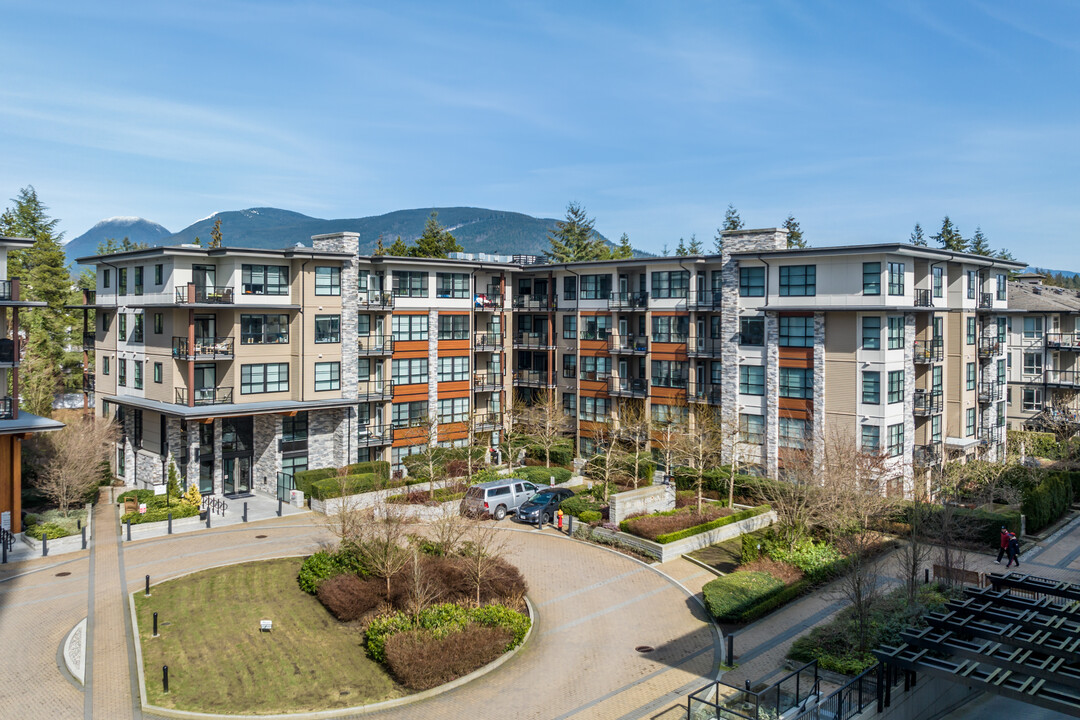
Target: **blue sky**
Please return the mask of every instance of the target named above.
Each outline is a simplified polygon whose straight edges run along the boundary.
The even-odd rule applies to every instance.
[[[608,237],[628,232],[634,245],[654,252],[692,234],[710,241],[731,202],[749,227],[774,226],[793,212],[812,245],[906,240],[916,220],[931,234],[948,212],[967,237],[980,225],[992,243],[1033,264],[1080,270],[1078,167],[1080,152],[1080,5],[1068,2],[592,2],[584,3],[288,2],[22,2],[0,2],[0,199],[32,183],[71,239],[105,216],[140,215],[176,231],[218,210],[272,205],[324,218],[368,216],[410,207],[473,205],[560,218],[569,199],[583,203]]]

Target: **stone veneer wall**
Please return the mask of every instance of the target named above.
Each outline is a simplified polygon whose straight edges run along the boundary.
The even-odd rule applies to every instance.
[[[776,312],[767,312],[765,316],[766,367],[765,371],[766,423],[766,437],[764,451],[764,458],[768,477],[778,477],[779,443],[779,369],[778,316]]]
[[[254,488],[264,492],[274,494],[277,490],[277,473],[281,471],[281,455],[279,451],[279,442],[282,436],[282,417],[276,414],[262,414],[253,416],[253,443],[252,482]]]
[[[358,282],[359,269],[358,256],[359,234],[346,232],[329,235],[314,236],[312,249],[348,253],[351,257],[344,261],[341,270],[341,364],[340,373],[342,398],[355,399],[358,395],[358,343],[358,317],[359,313]]]
[[[343,466],[346,462],[343,439],[345,434],[346,409],[309,410],[309,434],[308,467],[312,469]]]
[[[676,496],[676,489],[674,484],[667,485],[654,485],[611,495],[609,501],[609,518],[611,523],[617,524],[631,515],[671,510],[675,508]]]
[[[905,496],[910,496],[914,489],[913,484],[913,462],[915,442],[914,387],[915,370],[914,359],[914,348],[916,337],[916,318],[914,313],[905,313],[904,318],[905,333],[904,340],[904,374],[905,378],[904,397],[904,446],[900,464],[902,471],[903,487]],[[932,385],[933,378],[931,371],[930,381]]]
[[[438,382],[438,310],[429,309],[428,354],[428,420],[433,423],[437,422]]]
[[[813,367],[814,376],[813,403],[814,412],[811,419],[813,438],[813,459],[815,472],[819,477],[824,470],[825,447],[825,399],[824,395],[825,387],[825,316],[823,312],[815,312],[814,317],[814,344]]]

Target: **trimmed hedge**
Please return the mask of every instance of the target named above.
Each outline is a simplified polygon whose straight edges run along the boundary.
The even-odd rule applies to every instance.
[[[706,583],[702,589],[706,608],[719,622],[741,622],[742,616],[757,605],[783,591],[786,587],[784,583],[765,572],[738,571]]]
[[[560,484],[568,481],[572,477],[572,472],[566,468],[558,467],[551,467],[529,466],[515,469],[510,476],[523,478],[537,485],[548,486],[550,477],[554,476],[556,484]]]
[[[402,612],[376,617],[365,630],[366,645],[370,658],[381,663],[386,661],[385,646],[387,638],[396,633],[409,630],[423,630],[438,639],[459,631],[471,623],[489,627],[500,627],[511,631],[512,637],[505,650],[509,651],[522,642],[530,626],[530,619],[524,615],[502,605],[489,605],[476,608],[469,608],[454,604],[444,603],[421,610],[417,615]]]
[[[337,476],[316,481],[310,485],[310,497],[320,500],[325,500],[340,497],[344,494],[349,495],[359,494],[379,489],[398,487],[406,485],[403,481],[390,482],[372,473],[352,475],[344,477],[345,492],[342,493],[342,479]]]
[[[552,465],[570,465],[573,460],[573,445],[569,442],[560,442],[550,448],[550,461]],[[526,448],[526,457],[536,460],[542,461],[546,461],[548,456],[548,451],[542,445],[531,445]]]
[[[1026,528],[1028,532],[1036,532],[1050,525],[1065,514],[1074,495],[1074,489],[1071,482],[1067,482],[1058,472],[1049,476],[1038,485],[1025,491],[1021,508],[1022,513],[1026,516]]]
[[[41,540],[46,533],[49,539],[54,540],[63,537],[73,535],[75,532],[68,528],[53,522],[44,522],[44,523],[28,525],[24,530],[25,535],[37,540]]]
[[[973,526],[968,538],[995,548],[999,547],[1000,541],[1000,529],[1003,525],[1018,533],[1020,529],[1020,512],[1016,511],[1004,512],[993,512],[984,510],[963,508],[953,506],[951,511],[964,522],[970,522]],[[896,517],[900,522],[911,523],[911,503],[905,502]],[[933,516],[927,519],[931,525],[937,522],[936,516],[942,512],[942,508],[938,506],[928,506],[925,510]]]
[[[592,524],[599,523],[602,519],[602,514],[600,511],[590,510],[586,510],[579,513],[579,520],[585,523]]]
[[[603,503],[587,492],[582,492],[564,500],[560,505],[560,509],[567,515],[572,515],[578,517],[583,520],[582,513],[587,512],[601,512],[604,505]]]
[[[657,536],[655,543],[666,544],[680,540],[743,520],[763,514],[771,510],[770,506],[764,505],[737,512],[731,515],[719,518],[710,522],[682,530]]]
[[[174,520],[198,515],[200,511],[198,507],[177,499],[173,498],[170,505],[166,506],[163,499],[160,504],[148,505],[146,513],[135,511],[125,514],[121,518],[121,522],[126,523],[129,519],[132,524],[137,524],[167,521],[170,512]],[[164,498],[164,495],[158,497]]]
[[[311,486],[318,481],[338,477],[338,468],[321,468],[302,471],[295,473],[293,478],[295,488],[304,492],[305,497],[312,495]],[[385,480],[390,479],[390,463],[383,461],[372,461],[352,464],[348,466],[348,476],[372,473]]]
[[[1059,442],[1053,433],[1047,432],[1009,430],[1006,434],[1008,451],[1012,454],[1019,454],[1020,444],[1024,445],[1025,453],[1030,456],[1054,460],[1061,460],[1066,459],[1069,453],[1069,446]]]

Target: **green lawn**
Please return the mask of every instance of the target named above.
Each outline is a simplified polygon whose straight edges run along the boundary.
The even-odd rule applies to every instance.
[[[165,707],[212,713],[263,714],[310,711],[352,706],[389,699],[407,694],[379,665],[366,657],[360,629],[337,622],[314,597],[302,592],[295,581],[302,559],[287,558],[216,568],[154,586],[148,599],[139,591],[135,597],[149,703]],[[170,666],[170,694],[162,694],[162,665]],[[159,612],[159,638],[152,638],[152,613]],[[259,620],[273,620],[273,632],[259,632]]]

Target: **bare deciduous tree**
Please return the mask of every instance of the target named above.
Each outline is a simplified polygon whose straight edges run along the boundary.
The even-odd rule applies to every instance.
[[[642,464],[647,461],[650,441],[651,423],[645,403],[641,400],[631,399],[620,403],[617,415],[618,421],[618,434],[621,441],[630,451],[627,461],[628,467],[632,469],[632,482],[635,489],[639,485]]]
[[[468,543],[467,550],[464,554],[464,564],[471,583],[475,589],[476,604],[480,605],[483,584],[497,568],[499,559],[506,553],[506,535],[493,523],[480,521],[472,523],[468,534]]]
[[[376,575],[385,579],[387,600],[390,600],[391,584],[392,578],[405,568],[411,558],[411,552],[407,545],[404,512],[393,504],[384,502],[377,505],[370,516],[357,523],[348,541],[354,548],[363,565]]]
[[[696,512],[702,513],[705,472],[719,464],[721,454],[722,442],[720,425],[714,412],[709,406],[695,403],[686,409],[688,425],[683,432],[678,433],[675,437],[676,457],[684,463],[691,473],[696,494]]]
[[[329,531],[342,541],[356,537],[359,531],[359,526],[365,521],[364,514],[352,492],[352,488],[348,478],[348,466],[339,468],[336,474],[338,495],[335,511],[328,510],[325,516],[324,521]]]
[[[470,528],[470,524],[461,514],[461,509],[444,505],[440,515],[430,524],[430,533],[433,543],[439,548],[439,552],[445,556],[456,554],[459,550]]]
[[[924,483],[916,482],[914,487],[913,496],[907,510],[907,517],[909,529],[905,543],[896,555],[899,568],[899,574],[905,584],[909,603],[913,604],[916,600],[920,579],[925,563],[929,561],[934,547],[928,542],[927,533],[932,514]]]
[[[420,554],[414,547],[408,574],[407,603],[409,612],[415,616],[438,600],[442,596],[443,591],[426,570],[421,560]]]
[[[106,458],[117,436],[117,426],[112,420],[101,418],[93,419],[84,417],[71,422],[61,430],[41,436],[41,442],[44,447],[44,464],[36,480],[37,488],[57,505],[62,515],[67,516],[71,506],[79,502],[101,480],[101,461]]]
[[[625,455],[620,445],[618,436],[609,424],[596,424],[592,432],[597,462],[591,462],[587,464],[587,469],[592,479],[601,481],[603,488],[603,501],[607,501],[609,497],[611,484],[620,476],[620,465],[625,461]]]
[[[528,408],[520,394],[515,391],[510,391],[510,400],[506,407],[505,441],[507,449],[507,460],[508,468],[512,471],[518,454],[528,446],[533,440],[528,434],[525,419],[528,412]]]
[[[525,427],[538,446],[544,449],[546,468],[551,466],[550,453],[564,438],[569,426],[565,415],[554,390],[550,390],[543,393],[538,401],[528,408],[524,414],[523,421]]]

